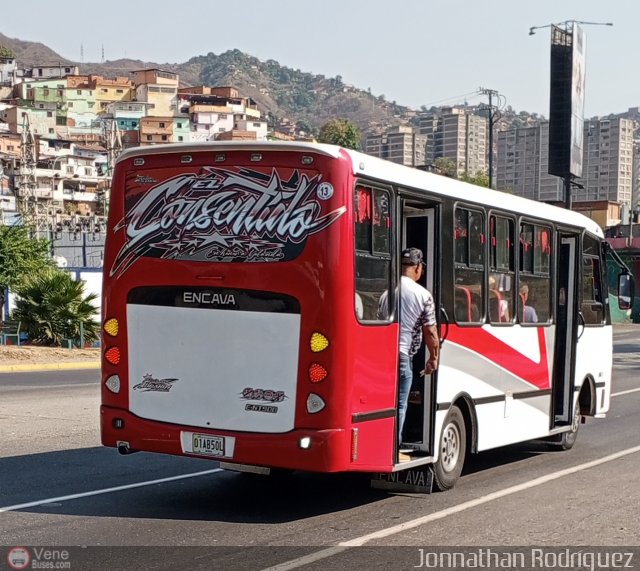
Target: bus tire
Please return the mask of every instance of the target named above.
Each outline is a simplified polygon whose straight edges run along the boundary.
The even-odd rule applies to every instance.
[[[576,441],[581,421],[580,406],[579,402],[577,400],[574,411],[574,416],[570,430],[561,434],[561,437],[557,445],[562,450],[570,450],[574,445]]]
[[[440,491],[445,491],[453,488],[462,471],[466,453],[466,431],[464,418],[462,413],[458,407],[454,405],[450,409],[445,419],[440,436],[437,462],[433,466],[435,487]]]

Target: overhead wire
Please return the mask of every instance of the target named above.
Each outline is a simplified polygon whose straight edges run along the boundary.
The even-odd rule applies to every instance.
[[[475,91],[446,98],[431,102],[427,103],[422,106],[426,107],[435,106],[441,103],[445,103],[451,101],[459,100],[466,97],[474,95],[480,95],[480,90],[475,90]]]

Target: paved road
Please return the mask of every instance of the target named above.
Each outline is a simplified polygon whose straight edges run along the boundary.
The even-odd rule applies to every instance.
[[[305,555],[306,569],[330,569],[342,567],[381,569],[410,568],[420,562],[420,549],[429,546],[524,546],[601,545],[624,546],[640,545],[640,422],[640,328],[616,328],[613,408],[605,420],[591,420],[581,427],[577,444],[570,452],[552,452],[542,443],[527,443],[472,456],[458,485],[450,492],[428,496],[390,495],[369,488],[366,476],[297,474],[287,479],[270,479],[217,471],[214,462],[141,453],[125,457],[98,445],[98,371],[75,371],[0,376],[0,545],[111,546],[155,546],[153,550],[104,550],[101,566],[92,561],[91,568],[128,568],[129,564],[150,568],[194,568],[257,569]],[[202,472],[207,474],[81,497],[82,493]],[[47,504],[1,512],[2,508],[51,498]],[[331,547],[349,541],[370,546],[359,550]],[[72,554],[76,561],[94,554],[88,550]],[[191,546],[177,551],[165,546]],[[398,546],[395,551],[374,546]],[[640,552],[633,562],[640,569]]]

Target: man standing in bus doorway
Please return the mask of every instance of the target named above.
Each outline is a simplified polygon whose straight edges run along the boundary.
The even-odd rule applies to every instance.
[[[417,283],[424,271],[425,265],[422,251],[417,248],[408,248],[402,251],[401,257],[402,273],[400,291],[400,327],[399,350],[399,391],[398,414],[398,444],[402,443],[402,433],[413,379],[412,358],[418,351],[423,339],[429,355],[424,372],[426,376],[437,370],[439,359],[439,338],[436,323],[435,306],[432,294],[425,288]]]

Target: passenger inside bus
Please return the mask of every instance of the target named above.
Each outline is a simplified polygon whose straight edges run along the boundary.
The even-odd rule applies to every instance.
[[[538,318],[537,313],[534,307],[530,305],[527,305],[529,294],[529,289],[528,284],[522,283],[519,289],[522,305],[522,316],[523,322],[528,323],[538,323]]]
[[[510,322],[509,300],[503,298],[502,294],[499,290],[495,276],[491,275],[489,277],[489,307],[490,319],[492,323],[501,322]]]

